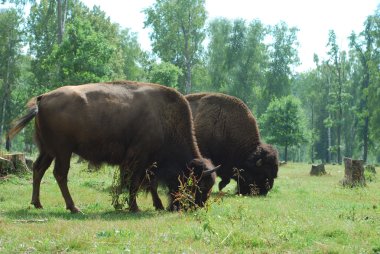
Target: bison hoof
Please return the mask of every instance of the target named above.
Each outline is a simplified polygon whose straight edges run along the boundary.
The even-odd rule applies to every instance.
[[[80,209],[74,206],[73,207],[69,207],[66,209],[70,210],[71,213],[74,214],[82,212],[80,210]]]
[[[137,206],[135,207],[131,207],[130,206],[129,211],[133,213],[137,213],[141,211],[140,210]]]
[[[164,208],[161,204],[161,206],[157,206],[154,208],[158,211],[164,210]]]
[[[31,204],[34,205],[35,208],[38,209],[43,209],[43,207],[40,202],[33,202],[32,200]]]

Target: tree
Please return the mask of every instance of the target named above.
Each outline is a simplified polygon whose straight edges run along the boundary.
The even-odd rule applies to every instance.
[[[284,158],[286,162],[288,159],[288,148],[291,146],[299,145],[307,140],[306,137],[307,135],[305,127],[305,120],[301,109],[301,105],[299,100],[293,96],[289,95],[279,99],[275,98],[269,105],[267,110],[260,119],[262,128],[261,128],[263,136],[268,143],[273,143],[284,147]]]
[[[159,84],[175,88],[177,88],[178,77],[181,73],[180,69],[174,65],[170,63],[163,62],[158,64],[156,63],[153,64],[150,71],[149,70],[148,78],[150,82]]]
[[[208,69],[210,73],[211,85],[214,89],[233,95],[241,99],[250,106],[252,106],[254,88],[260,86],[264,81],[264,76],[267,60],[267,56],[266,47],[264,43],[264,38],[267,32],[266,28],[261,22],[256,20],[247,25],[245,21],[240,19],[232,21],[221,19],[216,19],[210,23],[209,29],[210,41],[208,52]]]
[[[54,15],[54,11],[49,1],[42,1],[37,5],[32,6],[28,25],[30,33],[30,50],[34,57],[33,65],[33,70],[37,78],[37,84],[42,88],[39,90],[49,90],[53,88],[67,84],[77,84],[124,78],[128,75],[128,78],[132,79],[141,75],[139,71],[138,62],[142,52],[139,47],[136,37],[127,30],[121,31],[119,26],[111,22],[109,18],[99,7],[95,7],[91,10],[79,2],[74,1],[68,8],[68,17],[65,24],[65,33],[61,43],[56,40],[55,31],[55,20],[49,16]]]
[[[152,43],[153,52],[157,54],[163,62],[169,62],[177,66],[182,70],[184,77],[184,87],[181,83],[180,89],[186,93],[191,92],[192,80],[192,69],[199,59],[202,48],[202,43],[205,37],[204,27],[206,19],[205,0],[157,0],[153,6],[145,10],[146,18],[144,23],[145,27],[151,27],[153,31],[150,36]]]
[[[311,136],[310,143],[311,141],[310,157],[312,162],[314,163],[316,153],[315,148],[317,142],[319,138],[319,132],[317,128],[317,123],[316,119],[324,112],[321,109],[322,100],[321,91],[323,91],[321,86],[321,82],[319,82],[317,70],[312,70],[307,72],[299,74],[295,79],[292,88],[294,90],[293,93],[299,98],[302,103],[304,109],[307,116],[308,122],[308,127],[310,130]]]
[[[47,91],[49,86],[57,82],[58,78],[58,70],[56,64],[49,61],[53,51],[57,44],[57,31],[55,11],[55,1],[41,0],[39,4],[35,3],[31,6],[30,13],[27,20],[27,26],[29,49],[29,54],[33,57],[32,64],[32,71],[35,75],[36,79],[36,93],[41,93]]]
[[[70,0],[58,0],[54,1],[50,1],[49,6],[50,10],[55,9],[56,15],[56,22],[57,26],[56,33],[58,44],[62,43],[63,38],[65,29],[65,24],[67,15],[68,7],[68,1]],[[3,5],[6,2],[13,3],[17,5],[15,6],[24,6],[28,3],[34,4],[37,2],[34,0],[2,0]],[[53,18],[53,15],[49,17]]]
[[[253,21],[247,27],[244,21],[240,20],[235,20],[233,26],[232,32],[229,39],[227,55],[227,70],[229,74],[229,81],[225,88],[226,92],[242,99],[249,107],[253,106],[252,99],[253,88],[259,86],[263,83],[266,64],[266,48],[263,41],[266,34],[266,29],[260,21]]]
[[[207,67],[210,78],[211,86],[213,90],[218,91],[223,87],[227,85],[229,77],[227,70],[227,54],[228,48],[227,48],[229,36],[232,30],[232,25],[230,21],[224,18],[219,18],[211,21],[207,29],[208,35],[210,41],[208,45],[207,56]]]
[[[358,36],[354,33],[351,34],[350,39],[350,46],[353,50],[357,59],[359,60],[360,66],[357,70],[359,77],[360,96],[358,110],[358,115],[361,134],[362,154],[364,162],[367,161],[370,138],[370,128],[371,112],[369,108],[369,89],[374,81],[373,76],[377,74],[371,70],[375,70],[370,66],[376,66],[376,60],[379,56],[379,49],[376,50],[374,31],[376,31],[375,24],[376,20],[376,16],[369,16],[366,20],[364,29]]]
[[[54,49],[49,59],[50,65],[59,64],[60,72],[58,78],[59,85],[66,84],[80,84],[84,83],[97,82],[114,78],[120,78],[122,75],[122,69],[123,61],[121,57],[121,49],[117,47],[120,40],[118,26],[114,25],[105,17],[105,13],[101,11],[96,7],[91,11],[86,7],[79,5],[72,10],[72,18],[68,20],[66,28],[66,34],[61,45],[57,45]]]
[[[294,27],[289,28],[286,23],[282,22],[271,28],[272,42],[269,46],[269,69],[266,75],[265,96],[269,100],[275,97],[279,98],[290,94],[290,89],[291,79],[293,76],[293,67],[299,63],[298,53],[297,49],[298,45],[297,38],[297,33],[298,29]]]
[[[17,79],[20,74],[20,62],[23,32],[21,28],[22,18],[18,12],[14,9],[7,9],[5,10],[0,10],[0,61],[0,89],[1,93],[0,100],[0,139],[5,129],[6,130],[11,120],[11,106],[12,100],[11,95],[13,90],[17,83]]]
[[[370,136],[372,141],[377,141],[377,144],[371,145],[377,153],[377,161],[380,161],[380,145],[378,141],[380,140],[380,109],[379,105],[380,91],[379,87],[380,81],[380,4],[371,18],[373,23],[373,25],[370,33],[371,33],[374,39],[374,44],[373,53],[374,59],[370,63],[369,67],[370,71],[370,83],[368,89],[368,104],[369,112],[371,112],[370,121]]]
[[[141,64],[145,59],[145,54],[141,49],[137,39],[137,34],[132,32],[128,29],[123,29],[120,33],[121,40],[120,41],[120,46],[122,50],[123,58],[123,71],[124,77],[130,80],[141,80],[144,78],[144,74],[142,70]]]
[[[326,124],[336,127],[336,133],[337,143],[335,147],[331,147],[337,152],[337,160],[339,164],[342,162],[341,149],[342,142],[341,141],[342,134],[343,116],[343,109],[347,102],[350,96],[347,92],[347,72],[348,66],[346,52],[344,51],[340,51],[339,47],[336,42],[336,36],[334,31],[330,29],[329,34],[329,38],[327,46],[329,47],[328,56],[330,57],[326,63],[332,75],[329,91],[329,97],[330,97],[328,109],[331,114],[327,120],[326,119]]]

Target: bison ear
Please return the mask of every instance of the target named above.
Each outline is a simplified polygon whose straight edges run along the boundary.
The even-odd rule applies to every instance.
[[[262,164],[262,159],[260,159],[256,162],[256,166],[260,167]]]
[[[203,175],[207,175],[205,176],[210,175],[212,174],[212,173],[217,171],[221,166],[222,165],[219,165],[217,166],[212,169],[207,170],[203,171]]]

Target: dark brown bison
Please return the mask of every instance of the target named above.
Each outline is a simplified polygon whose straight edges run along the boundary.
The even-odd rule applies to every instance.
[[[278,171],[278,154],[276,149],[270,145],[261,142],[258,128],[254,117],[246,105],[240,99],[227,95],[216,93],[200,93],[188,95],[186,97],[190,104],[192,111],[197,141],[202,154],[206,157],[211,159],[214,163],[222,165],[217,173],[221,178],[219,185],[219,190],[221,190],[229,183],[231,178],[238,181],[238,192],[245,195],[252,194],[266,195],[268,191],[272,188]]]
[[[137,212],[136,194],[145,176],[146,170],[155,164],[153,187],[149,186],[153,199],[154,206],[158,209],[163,209],[162,204],[157,192],[157,182],[167,186],[170,194],[170,209],[175,208],[178,204],[173,195],[178,191],[179,177],[187,177],[192,169],[199,182],[199,187],[195,200],[196,205],[202,206],[207,199],[215,180],[215,170],[210,161],[202,158],[195,139],[191,114],[189,105],[183,96],[173,89],[153,84],[140,83],[128,81],[92,84],[76,86],[65,86],[39,96],[28,102],[29,113],[17,121],[8,134],[10,139],[21,130],[29,121],[35,117],[35,137],[40,153],[33,167],[33,191],[31,203],[37,208],[42,208],[39,197],[41,180],[46,170],[55,158],[54,174],[66,203],[66,207],[72,212],[80,211],[74,204],[67,185],[67,178],[72,152],[95,164],[104,163],[120,166],[120,170],[128,173],[129,199],[129,209]]]

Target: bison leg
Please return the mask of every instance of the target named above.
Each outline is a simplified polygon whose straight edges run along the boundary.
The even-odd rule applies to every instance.
[[[222,178],[222,179],[221,183],[220,181],[218,187],[219,187],[219,191],[221,191],[224,187],[230,183],[230,179],[228,178]]]
[[[179,211],[180,209],[180,204],[178,200],[176,200],[176,193],[178,193],[178,186],[174,185],[170,185],[168,186],[169,190],[169,211]]]
[[[130,179],[129,192],[129,202],[128,200],[129,207],[129,211],[134,212],[139,212],[140,210],[137,204],[136,197],[143,179],[143,178],[139,172],[134,172],[131,177]]]
[[[150,184],[150,191],[152,196],[153,202],[153,204],[156,210],[164,210],[164,208],[161,200],[159,196],[157,191],[158,187],[158,185],[157,181],[153,179]]]
[[[45,153],[41,152],[38,157],[33,166],[33,187],[31,204],[32,204],[37,208],[43,208],[40,201],[40,187],[41,181],[46,171],[52,163],[53,157]]]
[[[73,200],[70,194],[67,184],[67,178],[70,165],[70,160],[71,154],[68,154],[63,156],[61,155],[56,157],[54,171],[54,176],[58,184],[65,201],[66,205],[66,209],[70,210],[72,214],[73,213],[76,213],[80,211],[75,205]]]

